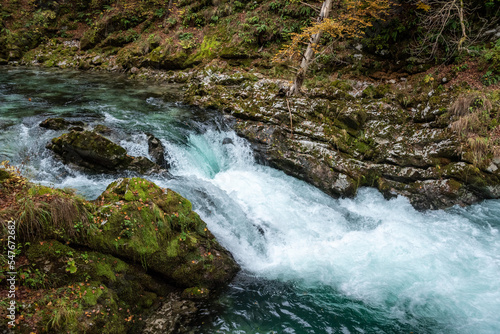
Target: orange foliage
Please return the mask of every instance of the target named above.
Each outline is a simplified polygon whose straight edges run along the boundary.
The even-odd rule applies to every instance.
[[[300,33],[293,35],[291,42],[283,47],[274,58],[275,61],[287,58],[291,58],[300,53],[303,45],[307,45],[310,41],[312,36],[319,33],[325,33],[336,39],[349,38],[358,38],[363,36],[365,29],[371,26],[373,21],[379,20],[383,20],[383,16],[387,13],[392,3],[387,0],[378,1],[376,0],[345,0],[341,8],[334,17],[324,18],[322,21],[315,23],[311,26],[306,28]],[[319,45],[312,45],[315,50]]]

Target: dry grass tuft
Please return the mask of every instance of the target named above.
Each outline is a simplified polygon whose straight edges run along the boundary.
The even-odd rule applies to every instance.
[[[449,109],[451,119],[454,120],[450,125],[450,129],[461,136],[465,141],[465,146],[471,157],[472,162],[476,165],[483,163],[493,156],[497,156],[500,152],[499,141],[495,133],[495,125],[498,124],[498,107],[491,102],[485,94],[475,93],[459,96]]]
[[[29,182],[24,178],[11,170],[3,169],[8,171],[12,177],[6,179],[0,183],[0,228],[6,231],[8,220],[15,220],[17,237],[20,241],[30,241],[47,237],[54,238],[72,239],[76,237],[81,227],[90,225],[89,216],[85,200],[67,191],[35,185]],[[75,228],[76,223],[80,228]]]

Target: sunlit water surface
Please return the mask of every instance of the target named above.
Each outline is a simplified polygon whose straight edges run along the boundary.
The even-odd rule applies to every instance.
[[[148,177],[160,186],[171,188],[188,198],[222,244],[231,251],[243,269],[225,292],[202,310],[197,330],[202,333],[500,333],[500,201],[487,201],[466,209],[454,208],[444,211],[416,212],[403,197],[387,201],[374,189],[361,189],[355,199],[334,200],[316,189],[281,172],[255,163],[249,145],[226,126],[222,115],[186,107],[176,101],[176,87],[131,82],[117,76],[66,71],[14,68],[0,68],[0,160],[8,160],[22,168],[25,175],[42,184],[74,188],[89,199],[96,198],[117,175],[91,174],[75,170],[62,164],[44,147],[50,140],[64,132],[40,128],[38,124],[49,116],[60,116],[72,120],[83,120],[91,127],[101,123],[117,131],[114,139],[135,156],[148,156],[146,131],[160,138],[167,149],[174,178]],[[233,144],[222,145],[224,138],[232,138]]]

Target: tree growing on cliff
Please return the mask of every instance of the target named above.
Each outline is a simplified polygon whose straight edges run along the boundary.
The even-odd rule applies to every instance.
[[[308,69],[314,58],[315,53],[320,46],[321,35],[326,34],[330,36],[335,40],[346,38],[358,38],[362,37],[366,28],[370,27],[375,20],[382,20],[384,15],[389,9],[391,5],[389,0],[338,0],[335,5],[337,10],[333,16],[330,16],[334,4],[332,0],[325,0],[322,5],[317,21],[311,26],[306,28],[300,33],[293,35],[291,42],[283,47],[275,57],[275,60],[280,60],[288,58],[294,58],[300,54],[300,66],[297,72],[294,82],[287,95],[295,95],[299,94],[307,73]],[[305,52],[302,52],[304,45],[307,45]]]

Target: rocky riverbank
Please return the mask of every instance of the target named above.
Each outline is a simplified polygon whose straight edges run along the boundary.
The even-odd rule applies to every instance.
[[[280,87],[286,86],[287,82],[264,78],[258,75],[227,75],[207,70],[191,77],[185,95],[186,102],[203,107],[222,110],[233,118],[236,131],[251,142],[261,162],[268,164],[316,186],[334,197],[354,195],[360,186],[376,187],[387,197],[405,195],[417,209],[437,209],[456,205],[468,205],[483,199],[500,197],[500,160],[498,123],[499,119],[499,101],[495,93],[487,94],[476,91],[465,91],[458,86],[446,88],[403,81],[375,85],[367,82],[343,81],[337,80],[320,89],[311,90],[304,97],[287,97],[280,94]],[[483,142],[480,135],[471,133],[480,131],[489,138]]]
[[[499,99],[492,68],[489,78],[479,59],[467,58],[459,65],[444,65],[436,67],[422,59],[411,57],[397,48],[374,52],[371,37],[361,41],[349,40],[341,42],[330,62],[320,59],[311,68],[311,76],[301,97],[284,97],[291,82],[281,79],[294,77],[291,67],[273,63],[272,56],[281,47],[283,30],[265,40],[261,32],[247,22],[259,21],[259,16],[243,19],[239,11],[269,15],[268,24],[282,20],[300,31],[299,26],[308,24],[299,19],[315,15],[305,5],[283,4],[279,9],[288,13],[286,18],[271,11],[273,4],[241,5],[227,11],[210,5],[170,4],[168,13],[157,3],[143,3],[139,7],[95,3],[102,10],[97,17],[81,4],[41,3],[37,13],[33,4],[12,3],[2,9],[6,29],[0,37],[0,64],[69,68],[124,73],[135,79],[182,83],[185,87],[184,101],[190,104],[219,110],[232,117],[236,131],[252,143],[260,161],[313,184],[332,196],[353,196],[360,186],[376,187],[387,197],[403,195],[418,209],[433,209],[470,204],[481,200],[500,197],[500,158]],[[234,25],[186,19],[184,9],[193,15],[215,11]],[[73,15],[72,6],[80,6],[88,16],[87,23],[66,24]],[[232,38],[222,47],[218,37],[243,36],[249,28],[252,32],[247,38]],[[154,169],[153,165],[141,160],[137,169]],[[19,21],[38,28],[34,32],[20,26]],[[484,57],[497,57],[493,47]],[[56,142],[52,149],[61,151]],[[149,8],[158,8],[154,14]]]
[[[496,90],[483,91],[472,89],[456,80],[451,83],[443,74],[419,75],[379,81],[339,80],[324,83],[313,89],[306,90],[304,95],[299,97],[285,97],[282,93],[290,83],[286,81],[267,77],[255,71],[242,71],[229,68],[226,63],[217,62],[197,69],[174,72],[134,67],[126,73],[134,79],[181,83],[184,87],[183,100],[188,104],[220,110],[231,118],[236,131],[251,142],[261,163],[268,164],[316,186],[334,197],[353,196],[361,186],[377,187],[386,197],[405,195],[417,209],[432,209],[445,208],[456,204],[468,205],[481,200],[500,197],[500,162],[499,99]],[[91,59],[101,59],[90,67],[95,70],[123,71],[123,66],[117,66],[115,57],[96,56]],[[54,63],[61,67],[72,66],[81,68],[81,54],[75,49],[68,59]],[[48,60],[41,63],[25,60],[25,64],[46,66]],[[45,55],[50,48],[37,50]]]

